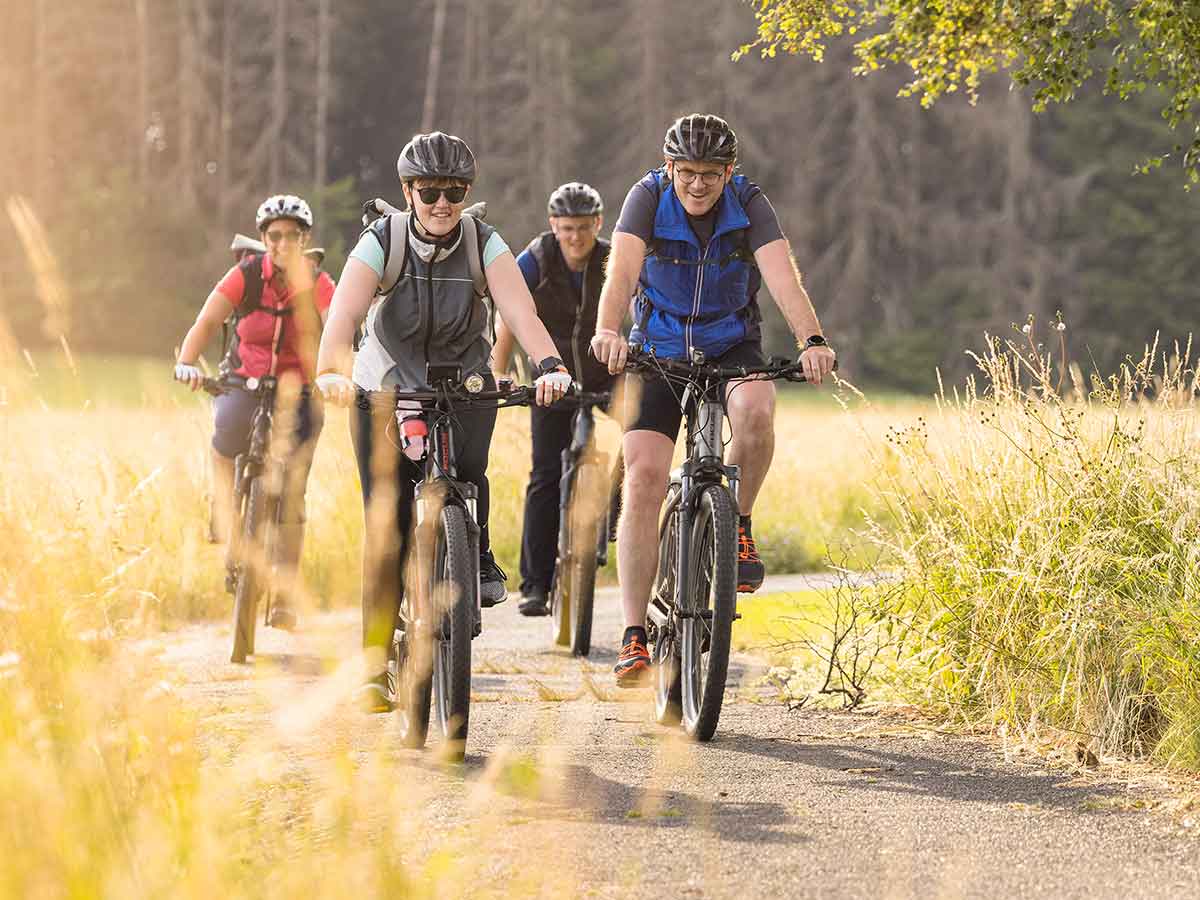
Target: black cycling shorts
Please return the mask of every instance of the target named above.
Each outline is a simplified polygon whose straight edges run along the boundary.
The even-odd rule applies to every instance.
[[[686,386],[676,381],[669,381],[658,375],[647,373],[640,373],[630,376],[629,390],[626,395],[626,403],[631,402],[633,396],[637,397],[638,406],[631,418],[627,414],[625,431],[646,430],[658,432],[673,441],[677,439],[683,417],[682,398]],[[707,360],[712,363],[724,366],[762,366],[766,363],[760,338],[744,340],[720,356]]]
[[[212,446],[220,455],[232,459],[249,449],[251,425],[259,402],[257,395],[240,387],[217,396],[214,401],[215,416]],[[309,389],[298,398],[294,424],[294,444],[298,448],[316,440],[322,430],[323,420],[323,409],[320,397]],[[275,400],[280,401],[278,393]]]

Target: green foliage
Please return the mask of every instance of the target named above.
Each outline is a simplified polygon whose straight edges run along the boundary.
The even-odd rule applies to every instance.
[[[758,25],[758,40],[739,49],[739,56],[755,48],[765,57],[774,57],[780,51],[822,59],[828,39],[845,34],[855,37],[856,74],[867,74],[890,64],[905,65],[912,75],[900,95],[919,97],[925,107],[942,97],[962,90],[975,100],[984,74],[1009,68],[1014,84],[1031,87],[1034,107],[1041,110],[1049,103],[1070,101],[1093,75],[1103,74],[1105,92],[1127,99],[1156,84],[1165,92],[1161,113],[1172,129],[1195,124],[1194,105],[1200,93],[1200,3],[1173,0],[950,0],[936,4],[920,0],[752,0]],[[1188,145],[1176,147],[1192,183],[1200,182],[1200,132]],[[1096,54],[1103,47],[1107,60]]]

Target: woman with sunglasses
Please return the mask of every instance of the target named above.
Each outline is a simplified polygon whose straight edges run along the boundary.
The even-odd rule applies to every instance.
[[[197,391],[202,386],[203,374],[196,364],[202,351],[232,315],[234,321],[233,338],[220,367],[223,374],[244,378],[279,377],[275,421],[293,425],[288,448],[287,479],[281,512],[281,535],[276,562],[283,587],[294,582],[302,550],[306,482],[323,419],[320,401],[311,392],[319,334],[336,287],[329,275],[319,271],[305,252],[310,240],[314,217],[306,201],[293,195],[274,195],[261,204],[255,219],[266,252],[250,249],[213,289],[182,344],[174,377]],[[248,449],[251,425],[258,399],[248,390],[234,389],[215,398],[215,425],[212,445],[215,533],[220,536],[228,535],[236,456]],[[293,629],[297,616],[287,590],[281,589],[272,607],[271,626]]]
[[[365,231],[346,262],[320,346],[317,385],[327,398],[345,406],[359,390],[426,388],[426,363],[458,363],[464,375],[480,374],[488,390],[496,389],[491,370],[490,315],[474,284],[462,215],[477,170],[469,145],[457,137],[436,132],[414,136],[399,155],[398,172],[407,205],[407,249],[396,285],[376,302],[391,242],[388,216],[378,220]],[[398,449],[392,411],[358,403],[350,416],[366,516],[363,585],[363,637],[369,668],[362,701],[371,712],[389,710],[385,665],[400,598],[402,568],[411,521],[414,482],[422,476],[418,464]],[[488,293],[509,329],[539,363],[538,404],[547,405],[563,395],[571,379],[539,317],[517,262],[499,233],[481,221],[475,227]],[[506,600],[505,576],[492,557],[488,530],[489,490],[486,468],[497,413],[493,408],[457,415],[458,476],[478,487],[481,605],[490,607]],[[356,355],[352,355],[352,339],[365,319],[366,327]]]

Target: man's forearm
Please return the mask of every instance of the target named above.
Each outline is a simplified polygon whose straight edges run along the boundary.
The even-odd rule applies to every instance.
[[[779,240],[760,249],[756,255],[759,268],[768,289],[796,338],[802,343],[810,336],[822,333],[820,323],[810,298],[803,285],[802,278],[793,258],[786,240]]]

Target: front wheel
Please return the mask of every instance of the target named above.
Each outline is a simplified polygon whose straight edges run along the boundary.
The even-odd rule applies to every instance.
[[[661,628],[656,629],[652,660],[655,694],[656,721],[663,725],[678,725],[681,720],[681,680],[677,637],[672,618]],[[658,573],[652,591],[651,603],[664,611],[672,610],[675,605],[677,540],[678,518],[673,497],[668,497],[666,518],[660,533]]]
[[[468,731],[471,678],[471,654],[477,581],[466,514],[462,506],[448,505],[442,508],[433,569],[432,598],[434,647],[433,662],[433,695],[440,728],[446,743],[446,756],[455,759],[463,759]]]
[[[736,610],[737,564],[737,516],[731,493],[721,484],[711,484],[702,488],[693,519],[689,557],[685,562],[689,576],[689,590],[681,599],[679,639],[683,725],[689,736],[701,742],[713,737],[720,714],[728,669],[732,624]]]
[[[234,637],[231,661],[240,664],[245,662],[248,654],[254,654],[256,611],[262,589],[264,568],[268,565],[264,537],[269,527],[269,499],[264,480],[256,476],[251,482],[245,504],[241,533],[233,559],[235,570]]]
[[[401,744],[407,748],[420,750],[426,743],[431,711],[433,638],[428,622],[418,617],[409,603],[405,600],[401,606],[401,628],[394,631],[389,664],[389,686],[395,702],[398,715]]]

